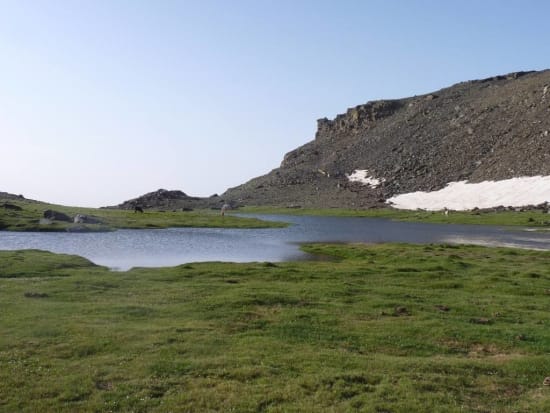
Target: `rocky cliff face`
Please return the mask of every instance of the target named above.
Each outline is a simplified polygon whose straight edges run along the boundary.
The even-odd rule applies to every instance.
[[[333,120],[319,119],[315,139],[285,155],[280,167],[263,176],[231,189],[220,197],[227,202],[242,205],[270,205],[316,207],[367,207],[381,204],[394,195],[417,191],[435,191],[454,181],[480,182],[486,180],[500,180],[523,176],[550,175],[550,71],[522,72],[480,80],[464,82],[430,94],[402,99],[370,102],[350,109]]]

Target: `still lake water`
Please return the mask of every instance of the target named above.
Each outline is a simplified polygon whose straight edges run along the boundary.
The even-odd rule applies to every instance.
[[[184,263],[204,261],[231,261],[236,262],[297,260],[311,258],[299,250],[299,244],[307,242],[365,242],[369,243],[392,242],[427,243],[465,243],[494,246],[506,246],[550,250],[550,232],[529,232],[525,230],[488,226],[414,223],[393,221],[382,219],[350,217],[330,217],[242,214],[268,220],[284,221],[293,224],[287,228],[255,229],[172,228],[168,229],[121,230],[105,233],[46,233],[0,232],[0,250],[29,249],[40,249],[60,253],[76,254],[87,258],[97,264],[120,270],[125,270],[134,267],[153,267],[172,266]]]

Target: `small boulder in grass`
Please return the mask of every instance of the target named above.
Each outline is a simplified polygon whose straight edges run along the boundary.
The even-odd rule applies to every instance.
[[[543,385],[546,386],[550,386],[550,376],[548,377],[546,377],[543,382]]]
[[[396,306],[394,310],[394,315],[397,316],[406,316],[410,315],[410,313],[408,309],[406,307],[402,306]]]
[[[444,305],[436,305],[435,308],[443,312],[447,312],[451,309],[448,306]]]

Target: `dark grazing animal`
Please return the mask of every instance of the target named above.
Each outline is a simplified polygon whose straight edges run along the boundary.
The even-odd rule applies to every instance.
[[[135,206],[134,209],[134,213],[140,212],[138,213],[144,213],[143,209],[141,209],[143,208],[139,206]]]

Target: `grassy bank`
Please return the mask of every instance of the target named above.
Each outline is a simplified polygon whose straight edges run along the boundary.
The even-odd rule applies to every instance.
[[[74,228],[86,231],[106,231],[125,228],[132,229],[180,227],[218,227],[241,228],[261,228],[285,226],[285,223],[267,222],[256,219],[244,218],[226,215],[222,217],[219,211],[210,210],[166,212],[148,210],[144,213],[136,213],[126,210],[69,207],[29,201],[14,200],[0,201],[0,230],[21,231],[66,231]],[[54,210],[65,214],[72,218],[77,214],[81,214],[98,218],[102,222],[99,224],[92,224],[78,225],[78,228],[73,223],[55,220],[47,223],[40,223],[45,210]],[[10,208],[3,207],[6,203],[13,206]]]
[[[320,209],[298,208],[268,207],[242,207],[238,212],[276,214],[332,216],[384,218],[396,220],[437,223],[472,224],[511,226],[524,226],[545,228],[550,228],[550,215],[539,211],[527,211],[521,212],[509,211],[495,212],[473,211],[454,211],[446,215],[440,211],[423,211],[401,210],[390,208],[363,209],[359,210],[334,208]]]
[[[550,387],[541,385],[545,376],[550,376],[550,284],[549,253],[468,246],[409,245],[390,244],[384,245],[312,245],[304,248],[309,252],[333,256],[336,260],[316,262],[228,264],[206,263],[159,269],[137,269],[115,274],[78,257],[32,251],[0,252],[0,412],[93,412],[100,411],[169,412],[229,411],[244,412],[537,412],[550,411]]]

